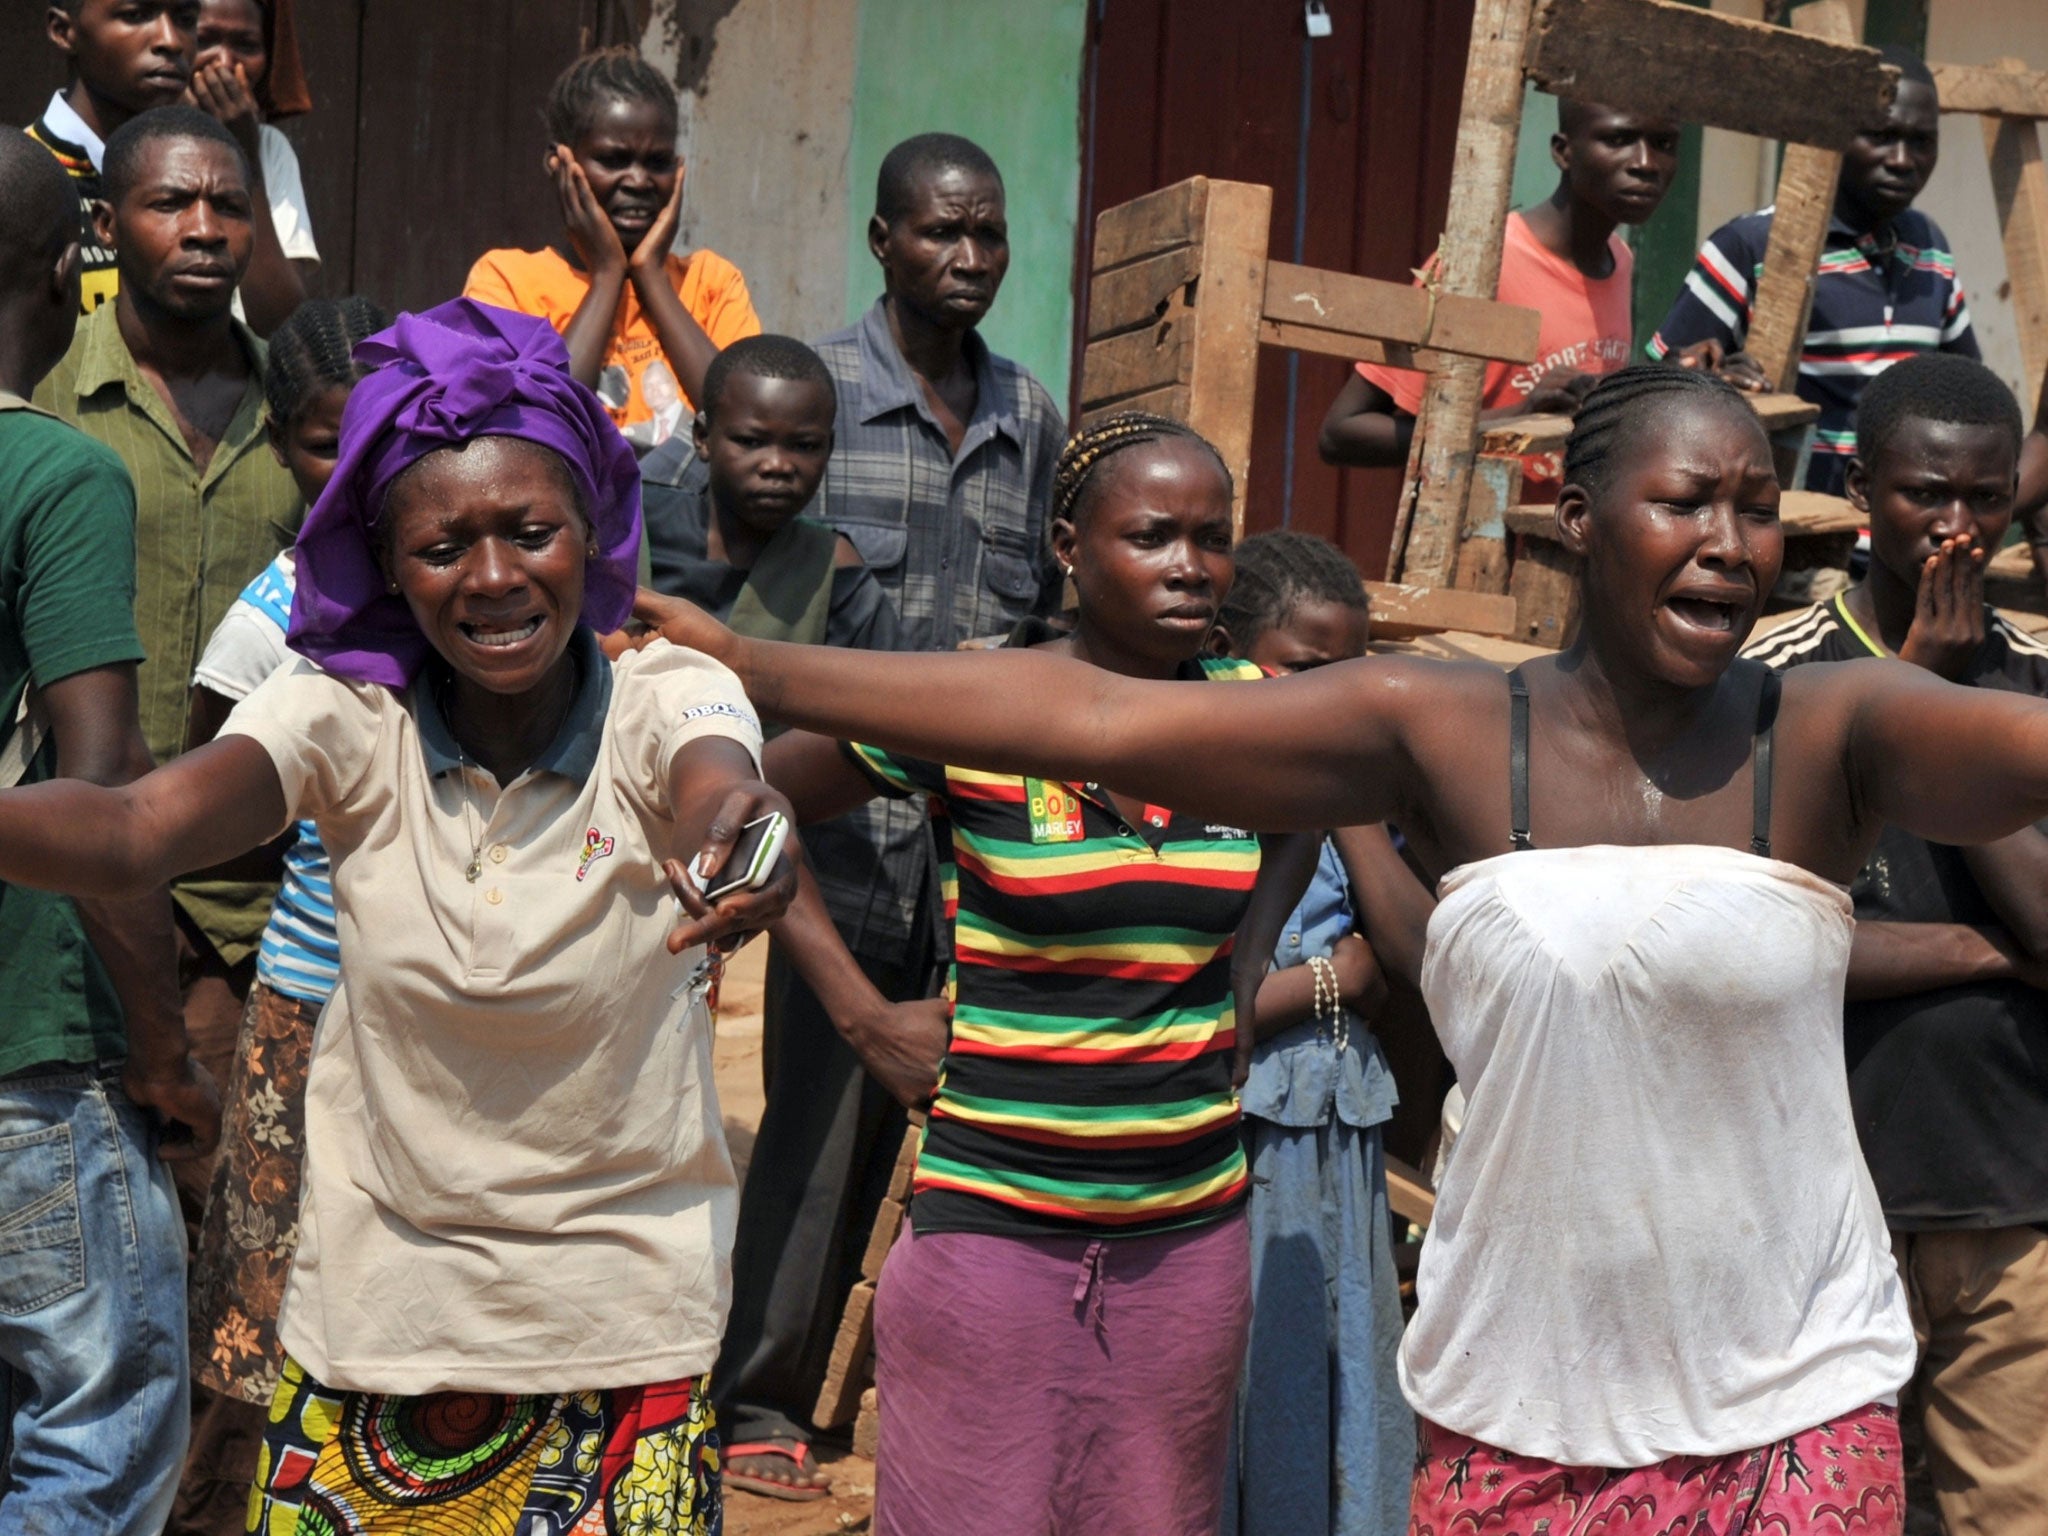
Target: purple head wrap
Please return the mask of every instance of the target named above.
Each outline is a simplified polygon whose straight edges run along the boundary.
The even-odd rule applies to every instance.
[[[308,515],[297,539],[296,591],[288,634],[289,646],[337,676],[401,688],[408,685],[430,648],[402,597],[388,592],[373,530],[391,482],[427,453],[485,436],[511,436],[550,448],[568,464],[589,511],[599,556],[587,565],[582,621],[601,632],[620,628],[631,614],[641,533],[640,482],[636,458],[594,394],[572,376],[565,344],[546,320],[458,298],[420,314],[402,314],[392,327],[360,342],[353,356],[371,370],[356,384],[344,411],[336,470]]]

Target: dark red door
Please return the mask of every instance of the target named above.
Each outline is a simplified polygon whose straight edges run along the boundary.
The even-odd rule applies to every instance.
[[[1274,191],[1271,257],[1403,281],[1437,244],[1446,207],[1463,69],[1472,16],[1472,0],[1327,0],[1332,35],[1309,39],[1301,0],[1095,0],[1084,89],[1084,231],[1092,232],[1096,212],[1195,174],[1269,184]],[[1348,375],[1342,360],[1266,349],[1261,353],[1247,521],[1251,531],[1286,525],[1333,538],[1372,576],[1384,570],[1399,472],[1332,470],[1317,457],[1316,435],[1324,410]]]

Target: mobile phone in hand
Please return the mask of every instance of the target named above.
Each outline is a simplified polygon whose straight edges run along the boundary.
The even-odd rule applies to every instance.
[[[714,902],[734,892],[759,888],[768,882],[785,848],[789,833],[789,820],[779,812],[770,813],[744,825],[726,861],[715,878],[716,882],[704,891],[706,902]]]

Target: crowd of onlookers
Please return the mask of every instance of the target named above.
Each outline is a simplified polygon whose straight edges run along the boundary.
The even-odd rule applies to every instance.
[[[147,814],[177,849],[169,889],[83,875],[77,897],[0,883],[0,1531],[379,1531],[367,1501],[447,1501],[453,1530],[716,1529],[716,1484],[797,1500],[824,1496],[811,1413],[913,1109],[929,1106],[908,1231],[891,1255],[875,1323],[897,1530],[1395,1532],[1408,1520],[1417,1426],[1396,1375],[1404,1321],[1380,1136],[1397,1094],[1371,1025],[1392,979],[1418,984],[1434,898],[1398,833],[1370,826],[1261,846],[1250,832],[1089,783],[991,775],[793,730],[763,742],[746,702],[642,649],[614,662],[571,644],[553,715],[489,717],[490,650],[522,655],[555,525],[534,512],[564,483],[586,581],[583,628],[634,585],[690,603],[747,640],[906,653],[1007,636],[1131,677],[1233,681],[1362,656],[1369,623],[1357,570],[1330,544],[1285,532],[1232,545],[1228,473],[1185,427],[1130,412],[1073,437],[1044,386],[979,336],[1010,262],[1002,175],[983,148],[946,133],[909,138],[882,161],[867,238],[883,291],[858,323],[809,343],[766,333],[737,265],[677,244],[683,189],[675,86],[629,48],[569,62],[542,107],[557,239],[477,257],[459,299],[396,321],[371,297],[317,298],[319,246],[283,119],[312,107],[285,0],[54,0],[68,83],[0,161],[0,789],[71,779],[113,789],[218,742],[270,749],[291,811],[255,849],[173,838],[197,799]],[[1850,1098],[1920,1343],[1903,1415],[1916,1515],[1960,1534],[2048,1521],[2048,1009],[2048,833],[1960,849],[1889,828],[1858,884],[1846,1003]],[[597,1206],[521,1166],[546,1055],[493,1046],[457,1004],[497,996],[521,964],[605,975],[628,931],[519,881],[545,779],[573,798],[579,889],[706,794],[668,737],[643,791],[609,754],[673,700],[706,742],[727,738],[802,824],[803,870],[772,930],[765,1007],[766,1107],[735,1212],[696,1162],[699,1274],[576,1288]],[[1982,365],[1944,236],[1912,203],[1935,165],[1939,108],[1924,64],[1899,54],[1898,98],[1848,149],[1801,363],[1800,392],[1822,406],[1805,480],[1868,517],[1869,550],[1749,650],[1772,666],[1890,655],[1967,685],[2048,695],[2048,648],[1985,607],[1984,559],[2048,500],[2048,443]],[[1554,195],[1509,217],[1499,297],[1542,312],[1538,360],[1488,368],[1487,413],[1577,412],[1631,356],[1632,255],[1617,230],[1650,217],[1673,181],[1678,125],[1566,101]],[[1761,389],[1742,348],[1772,212],[1715,231],[1647,350],[1671,370]],[[652,1083],[617,1062],[554,1135],[581,1138],[618,1252],[659,1249],[613,1185]],[[1421,375],[1361,363],[1323,423],[1322,453],[1339,464],[1405,460]],[[605,1339],[644,1318],[712,1317],[710,1337],[563,1379],[546,1364],[582,1308]],[[637,1526],[571,1523],[670,1455],[710,1498]],[[305,658],[413,702],[361,717],[290,686]],[[420,1040],[346,956],[386,900],[376,947]],[[425,593],[437,567],[497,596],[431,629]],[[567,478],[464,447],[492,436],[541,445]],[[1551,454],[1524,466],[1528,500],[1555,501],[1572,466]],[[384,1278],[431,1253],[466,1290]],[[562,1313],[525,1331],[547,1279],[556,1234]],[[1428,1462],[1450,1502],[1500,1482]],[[438,1307],[473,1314],[458,1326],[376,1318]],[[404,818],[361,808],[383,772]],[[1248,973],[1231,937],[1270,929]],[[485,506],[532,514],[472,535]],[[420,1149],[451,1156],[441,1194]]]

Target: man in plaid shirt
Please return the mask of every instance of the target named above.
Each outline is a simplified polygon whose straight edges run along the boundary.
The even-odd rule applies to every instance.
[[[812,512],[847,535],[897,607],[906,648],[948,649],[1057,610],[1062,588],[1045,532],[1052,477],[1065,435],[1061,415],[1045,388],[1022,366],[992,353],[975,330],[992,305],[1009,264],[1004,189],[997,167],[976,144],[949,134],[924,134],[896,146],[882,161],[868,243],[884,274],[884,293],[858,323],[815,343],[839,390],[834,449]],[[835,1330],[902,1136],[903,1112],[862,1070],[810,989],[771,953],[766,1012],[767,1103],[743,1193],[734,1263],[734,1306],[718,1370],[728,1485],[788,1498],[822,1497],[828,1486],[809,1454],[810,1412],[827,1366]],[[805,846],[834,922],[865,971],[892,1001],[931,995],[938,972],[936,872],[922,806],[882,801],[804,833]]]

